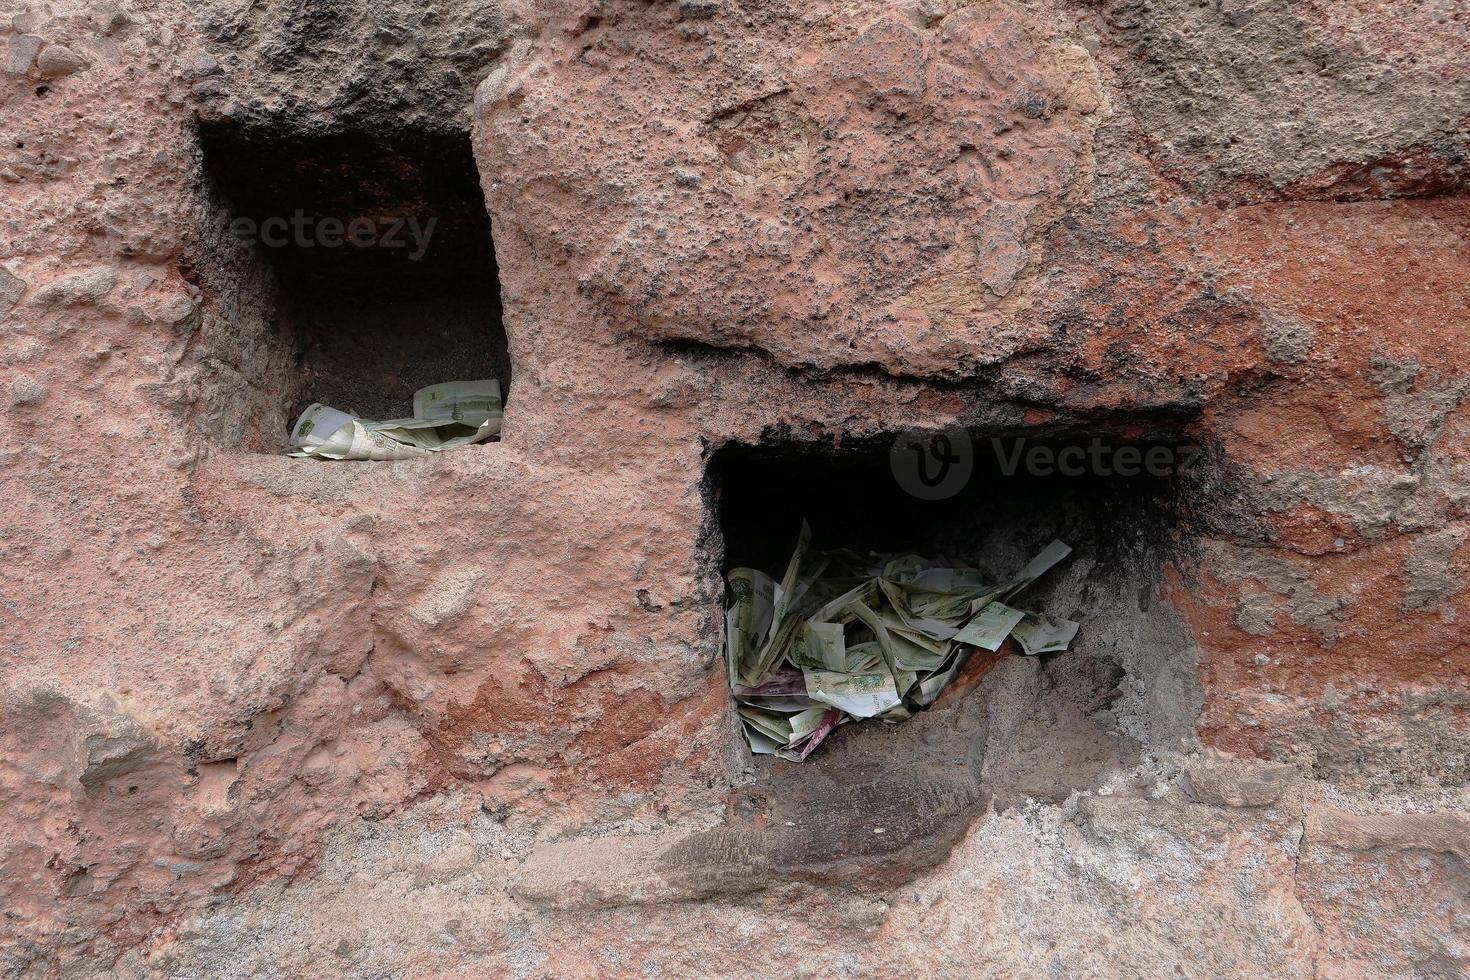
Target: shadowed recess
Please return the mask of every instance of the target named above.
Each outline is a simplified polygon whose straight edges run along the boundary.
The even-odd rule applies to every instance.
[[[510,377],[492,232],[467,135],[413,130],[302,135],[289,129],[215,124],[200,128],[207,174],[227,206],[233,235],[251,242],[272,269],[278,290],[273,328],[289,335],[300,359],[302,382],[290,417],[315,400],[377,419],[407,415],[413,391],[424,385],[455,379],[498,377],[507,391]]]
[[[966,452],[974,466],[962,488],[944,500],[923,500],[906,491],[892,472],[890,440],[849,443],[840,449],[808,443],[726,446],[711,463],[710,475],[719,498],[725,545],[725,569],[747,565],[778,574],[785,567],[803,517],[811,522],[816,548],[847,547],[861,551],[910,552],[971,563],[1004,577],[1016,555],[1037,551],[1055,536],[1100,562],[1143,562],[1155,566],[1172,557],[1186,544],[1176,530],[1185,515],[1190,469],[1201,464],[1193,449],[1165,443],[1131,443],[1089,434],[1043,440],[973,433]],[[1151,474],[1142,461],[1155,448],[1171,462]],[[1070,470],[1084,470],[1069,476],[1054,463],[1061,456]]]
[[[980,653],[933,707],[898,725],[869,722],[842,726],[802,764],[748,755],[741,739],[733,757],[753,772],[752,782],[733,789],[726,825],[692,839],[666,862],[673,877],[746,879],[770,874],[878,885],[901,883],[943,858],[976,815],[1031,799],[1060,800],[1137,761],[1142,746],[1176,737],[1199,711],[1192,679],[1195,648],[1186,624],[1161,608],[1158,596],[1165,566],[1180,563],[1186,554],[1190,473],[1116,474],[1117,450],[1129,443],[1100,437],[1096,456],[1091,434],[1037,441],[970,433],[973,469],[965,485],[945,500],[925,501],[907,493],[890,468],[890,439],[831,445],[791,441],[726,446],[710,461],[710,488],[723,540],[722,568],[750,565],[780,577],[804,517],[813,525],[814,547],[905,552],[972,563],[1004,581],[1053,538],[1063,538],[1075,552],[1019,600],[1018,605],[1078,620],[1084,626],[1069,652],[1034,658]],[[1084,473],[1070,476],[1027,465],[1027,459],[1054,459],[1069,445],[1085,449]],[[1178,446],[1133,443],[1142,458],[1157,445],[1177,463],[1187,454]],[[1165,696],[1143,705],[1135,695],[1158,684]]]

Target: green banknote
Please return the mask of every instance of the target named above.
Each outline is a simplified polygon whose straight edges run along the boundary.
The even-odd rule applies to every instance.
[[[414,417],[374,422],[315,402],[305,410],[293,428],[287,454],[296,457],[312,457],[335,460],[392,460],[413,458],[467,446],[490,438],[499,433],[503,414],[499,380],[445,382],[420,389],[414,395]]]
[[[940,564],[916,555],[862,555],[849,550],[813,551],[811,528],[803,522],[795,549],[779,581],[755,568],[736,568],[728,574],[730,603],[726,611],[726,657],[730,684],[741,726],[752,753],[803,762],[841,723],[876,718],[893,724],[932,704],[959,675],[976,649],[998,651],[1009,637],[1015,639],[1020,652],[1032,656],[1066,650],[1078,631],[1078,623],[1012,607],[1008,602],[1070,554],[1069,546],[1054,540],[1012,577],[993,584],[976,568]]]

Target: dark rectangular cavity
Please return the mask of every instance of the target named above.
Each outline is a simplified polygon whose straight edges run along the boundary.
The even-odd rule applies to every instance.
[[[1187,473],[1177,473],[1177,464],[1197,465],[1189,448],[1168,445],[1158,447],[1176,464],[1165,472],[1118,475],[1116,450],[1131,444],[1099,437],[1100,453],[1094,455],[1092,435],[1043,441],[977,433],[969,435],[973,469],[967,483],[947,500],[922,500],[906,491],[894,474],[887,439],[841,448],[797,443],[727,446],[713,459],[710,472],[718,499],[724,542],[724,568],[751,566],[779,575],[789,557],[803,517],[811,523],[817,548],[846,547],[861,551],[904,552],[971,563],[1002,577],[1053,538],[1061,538],[1106,570],[1152,579],[1161,564],[1182,546],[1179,531]],[[1076,450],[1064,457],[1073,476],[1027,461],[1053,459],[1070,445],[1083,451],[1086,461],[1078,475]],[[1141,460],[1158,444],[1133,445]]]
[[[1192,460],[1186,471],[1119,475],[1107,461],[1129,443],[1098,435],[1105,466],[1092,464],[1093,434],[1038,439],[970,432],[972,470],[966,483],[947,499],[922,500],[907,491],[891,470],[891,439],[835,446],[796,441],[724,446],[710,462],[710,487],[722,531],[724,568],[753,566],[780,578],[805,517],[813,527],[813,547],[906,553],[973,564],[998,583],[1006,581],[1054,537],[1071,544],[1074,552],[1013,604],[1078,621],[1082,627],[1068,652],[1035,657],[977,658],[976,672],[928,709],[899,724],[845,724],[800,765],[745,754],[743,739],[731,728],[734,755],[757,775],[747,792],[769,811],[762,830],[817,826],[817,837],[794,828],[800,852],[789,859],[796,872],[813,865],[826,875],[842,856],[860,855],[862,873],[908,874],[943,855],[972,814],[1041,799],[1063,802],[1073,791],[1094,787],[1108,772],[1129,769],[1143,753],[1188,737],[1198,713],[1195,649],[1187,621],[1160,597],[1164,569],[1186,561],[1205,462],[1181,446],[1164,446],[1175,461]],[[1033,462],[1056,459],[1071,446],[1066,470]],[[1153,444],[1132,445],[1141,461]],[[885,827],[883,838],[872,837],[875,822]],[[882,848],[889,857],[872,858],[870,848]],[[1087,460],[1077,472],[1077,448]]]
[[[373,419],[407,415],[414,389],[446,380],[497,377],[508,392],[509,365],[492,231],[469,141],[466,134],[410,131],[309,135],[284,129],[214,126],[200,130],[207,173],[228,207],[233,234],[252,241],[273,270],[277,286],[275,329],[289,334],[300,359],[301,382],[289,414],[292,419],[309,402],[320,401]]]

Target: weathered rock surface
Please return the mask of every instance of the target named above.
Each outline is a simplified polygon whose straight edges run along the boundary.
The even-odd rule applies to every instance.
[[[0,963],[5,975],[1229,975],[1454,976],[1467,972],[1470,661],[1470,247],[1470,25],[1452,3],[1423,2],[788,2],[259,4],[55,0],[0,9],[0,483],[6,498],[0,569]],[[731,726],[720,662],[723,561],[761,548],[796,460],[883,459],[898,430],[953,425],[990,435],[1154,441],[1209,449],[1198,471],[1133,492],[1104,477],[981,487],[983,505],[913,531],[876,481],[847,480],[814,517],[1013,560],[1035,536],[1064,531],[1085,547],[1037,600],[1088,624],[1068,657],[985,661],[934,710],[900,727],[844,730],[804,768],[750,761]],[[293,409],[320,390],[398,393],[431,348],[451,364],[468,336],[511,381],[503,441],[430,460],[327,467],[279,457]],[[271,246],[230,231],[251,186],[284,218],[437,217],[450,254]],[[495,241],[478,237],[479,203],[424,181],[428,157],[472,146]]]

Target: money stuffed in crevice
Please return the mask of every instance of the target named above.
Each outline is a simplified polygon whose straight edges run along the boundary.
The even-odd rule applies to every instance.
[[[746,740],[754,754],[770,754],[794,762],[804,761],[840,723],[873,718],[896,723],[931,705],[962,670],[975,650],[998,651],[1007,638],[1014,638],[1019,652],[1028,656],[1065,651],[1080,627],[1074,622],[1016,608],[1011,601],[1072,551],[1066,544],[1054,540],[1013,577],[1000,584],[988,582],[978,569],[929,561],[916,555],[860,555],[851,551],[811,552],[811,530],[804,521],[795,551],[780,582],[754,568],[735,568],[727,574],[731,601],[726,613],[726,657],[730,684]]]
[[[484,380],[447,382],[424,387],[413,394],[413,418],[373,421],[317,403],[308,406],[293,427],[287,454],[294,457],[314,457],[335,460],[394,460],[418,457],[471,445],[488,439],[500,432],[503,409],[499,380]]]

